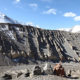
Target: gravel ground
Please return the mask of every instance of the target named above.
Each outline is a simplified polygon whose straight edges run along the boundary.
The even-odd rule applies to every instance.
[[[53,75],[44,75],[36,76],[26,77],[23,75],[20,76],[20,77],[16,79],[11,79],[14,80],[80,80],[80,79],[73,79],[61,77]],[[29,69],[31,71],[34,69],[32,68],[36,65],[30,65],[32,64],[28,65],[24,65],[10,66],[0,66],[0,80],[5,80],[1,78],[4,73],[5,72],[10,70],[11,71],[20,70]],[[62,64],[65,69],[65,71],[72,70],[76,70],[74,71],[79,70],[80,70],[80,63],[74,63],[70,62],[72,63],[62,63]],[[57,63],[48,63],[51,64],[52,67],[55,67],[53,66]],[[43,67],[45,65],[43,64],[39,64],[39,66]]]

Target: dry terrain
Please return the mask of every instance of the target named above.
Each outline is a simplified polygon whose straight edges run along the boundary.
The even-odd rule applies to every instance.
[[[17,78],[11,79],[14,80],[80,80],[80,78],[79,77],[77,78],[72,77],[67,77],[67,78],[54,75],[34,75],[27,77],[26,78],[24,74],[23,74]],[[20,65],[16,66],[1,66],[0,69],[0,80],[5,80],[7,79],[3,79],[2,76],[3,76],[5,72],[10,71],[23,70],[25,71],[27,68],[30,72],[30,74],[33,70],[33,68],[36,64],[35,65],[31,64],[33,65],[30,64],[28,65],[22,65],[18,66]],[[73,70],[75,73],[75,77],[76,77],[77,73],[78,73],[78,71],[80,76],[80,64],[79,63],[75,63],[71,62],[72,63],[62,63],[62,64],[64,68],[66,73],[69,71],[67,70]],[[45,63],[41,64],[38,65],[42,68],[43,68]],[[48,63],[51,64],[52,67],[54,67],[56,63]]]

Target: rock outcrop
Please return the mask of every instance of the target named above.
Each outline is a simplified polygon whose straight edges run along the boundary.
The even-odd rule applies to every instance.
[[[46,63],[43,69],[43,73],[46,75],[53,75],[53,69],[49,63]]]
[[[0,23],[0,56],[1,54],[0,58],[2,62],[3,60],[3,63],[0,62],[0,65],[4,65],[2,64],[5,63],[9,65],[10,64],[14,64],[14,62],[17,63],[26,63],[24,64],[31,62],[29,61],[36,63],[34,62],[41,61],[50,61],[57,62],[61,60],[64,61],[79,61],[80,51],[80,36],[77,32],[77,34],[62,31],[54,30],[46,30],[38,28],[33,27],[28,25],[26,26],[27,25],[15,24],[9,24],[3,23],[5,24],[1,23],[3,24]]]
[[[39,66],[35,66],[32,73],[34,75],[41,75],[42,73],[41,68]]]
[[[64,68],[61,64],[62,63],[59,63],[55,65],[54,70],[54,74],[58,76],[66,76]]]

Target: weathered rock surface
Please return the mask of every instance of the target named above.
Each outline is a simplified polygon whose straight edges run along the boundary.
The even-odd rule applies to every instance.
[[[53,69],[49,63],[46,63],[44,67],[43,66],[43,70],[44,74],[48,75],[52,75],[53,73]]]
[[[15,66],[10,67],[12,68],[7,68],[9,66],[4,67],[6,66],[3,66],[3,73],[4,75],[4,72],[6,73],[8,71],[9,73],[10,76],[9,75],[8,78],[10,78],[10,77],[11,76],[11,77],[12,79],[11,78],[10,80],[76,80],[80,80],[79,73],[80,75],[80,66],[79,68],[80,64],[78,63],[70,63],[72,64],[68,63],[62,63],[62,65],[65,69],[67,73],[68,70],[71,70],[72,74],[71,72],[72,75],[68,77],[64,77],[53,75],[55,74],[51,75],[42,75],[44,74],[40,75],[34,75],[32,76],[28,75],[30,76],[25,76],[24,72],[25,73],[29,73],[25,71],[27,70],[26,69],[30,71],[30,75],[32,70],[32,69],[35,65],[30,64],[32,65],[28,64],[29,65],[25,65],[19,66],[21,65]],[[11,71],[16,73],[17,72],[21,72],[19,71],[23,72],[23,74],[16,78],[13,77],[13,78],[12,77],[11,74]],[[2,75],[0,75],[0,80],[8,80],[10,79],[7,79],[2,78]],[[57,63],[50,63],[50,64],[53,68],[56,64]],[[39,64],[36,66],[41,66],[39,67],[43,68],[44,64]],[[5,70],[8,70],[5,72],[4,70],[5,67],[7,69]],[[1,70],[2,70],[1,66],[0,68],[0,71],[2,72]],[[1,73],[0,73],[0,74],[1,74]]]
[[[54,69],[54,73],[55,75],[65,77],[66,75],[64,68],[61,63],[59,63],[55,65]]]
[[[24,63],[26,64],[30,62],[36,63],[38,61],[50,61],[57,62],[61,60],[64,61],[79,61],[80,51],[80,34],[76,33],[74,34],[68,32],[53,30],[45,30],[37,28],[30,26],[23,25],[17,24],[0,24],[0,56],[1,54],[0,59],[0,65],[13,65],[15,63]]]
[[[78,70],[74,71],[76,70],[72,70],[71,73],[71,77],[74,78],[80,78],[80,71]]]
[[[10,79],[14,80],[12,79],[16,79],[23,75],[25,76],[23,77],[29,77],[30,75],[30,73],[28,69],[21,69],[19,70],[9,70],[5,72],[2,74],[2,78],[7,80],[8,78],[8,80]],[[1,75],[0,74],[0,76],[1,76]]]
[[[33,75],[41,75],[42,73],[42,71],[40,67],[39,66],[35,66],[32,72]]]

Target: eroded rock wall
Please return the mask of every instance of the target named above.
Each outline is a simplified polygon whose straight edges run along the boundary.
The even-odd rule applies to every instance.
[[[78,61],[80,49],[79,50],[80,43],[79,38],[80,40],[80,35],[78,34],[74,34],[67,32],[55,30],[44,30],[39,28],[31,27],[33,26],[28,26],[17,24],[13,25],[15,24],[0,24],[0,53],[4,56],[6,56],[14,62],[17,62],[28,63],[29,60],[34,62],[39,60],[40,61],[52,61],[56,62],[61,60],[64,61],[69,61],[73,60]]]

